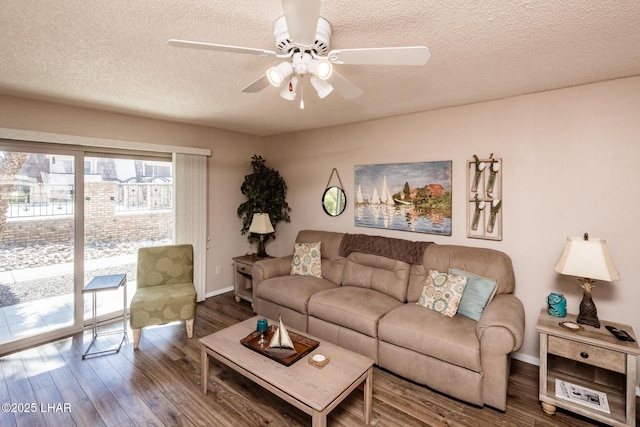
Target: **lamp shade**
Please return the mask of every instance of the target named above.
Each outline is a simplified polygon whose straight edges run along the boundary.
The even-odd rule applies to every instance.
[[[605,240],[597,239],[589,239],[578,237],[568,237],[563,251],[554,269],[557,273],[568,275],[597,280],[608,281],[620,280],[620,276],[614,266]]]
[[[252,222],[248,231],[251,233],[260,234],[267,234],[272,233],[275,231],[270,221],[270,217],[269,217],[268,213],[255,213],[252,218]]]

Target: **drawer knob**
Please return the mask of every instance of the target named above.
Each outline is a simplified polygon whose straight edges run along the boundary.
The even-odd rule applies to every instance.
[[[585,359],[589,358],[589,354],[586,352],[582,352],[581,351],[580,356]]]

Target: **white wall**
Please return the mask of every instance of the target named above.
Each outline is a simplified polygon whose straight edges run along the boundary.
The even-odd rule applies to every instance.
[[[270,137],[265,146],[265,158],[280,171],[287,183],[292,222],[278,226],[278,238],[268,244],[269,254],[289,254],[298,229],[313,228],[493,248],[506,252],[513,260],[517,280],[516,295],[523,301],[526,312],[526,336],[519,357],[534,361],[538,356],[538,337],[535,327],[540,310],[546,306],[546,296],[553,291],[566,294],[569,312],[576,313],[583,293],[575,278],[559,276],[553,269],[567,236],[580,236],[584,233],[607,240],[611,254],[622,280],[614,283],[598,283],[593,293],[600,319],[630,324],[640,334],[640,318],[638,314],[640,266],[637,247],[640,237],[638,221],[640,169],[640,76],[495,101],[356,124]],[[358,227],[354,227],[354,164],[453,160],[453,231],[451,237]],[[475,154],[485,158],[491,153],[503,160],[503,240],[499,242],[466,238],[466,162]],[[322,211],[321,197],[333,166],[337,168],[345,186],[349,203],[345,213],[334,219]]]
[[[170,145],[197,147],[211,149],[212,155],[208,160],[208,219],[210,242],[207,258],[207,295],[232,286],[234,269],[231,258],[254,249],[240,233],[242,226],[236,212],[237,206],[245,200],[239,189],[246,174],[251,172],[250,162],[252,154],[261,154],[263,143],[261,138],[243,134],[218,130],[204,127],[173,123],[99,111],[4,96],[0,96],[0,127],[73,135]],[[220,266],[220,275],[215,274],[216,266]]]

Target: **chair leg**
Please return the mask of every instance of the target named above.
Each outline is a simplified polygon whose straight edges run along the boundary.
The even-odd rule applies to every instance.
[[[137,329],[133,329],[133,342],[134,350],[138,349],[139,344],[141,335],[141,329],[139,328]]]
[[[186,320],[186,326],[187,334],[188,338],[193,338],[193,329],[194,319],[188,319],[190,320]]]

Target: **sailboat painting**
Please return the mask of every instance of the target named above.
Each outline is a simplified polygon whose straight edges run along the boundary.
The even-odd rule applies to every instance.
[[[452,227],[452,161],[436,161],[434,162],[400,163],[365,165],[356,165],[354,169],[355,188],[357,188],[354,217],[356,226],[379,228],[450,236]]]

